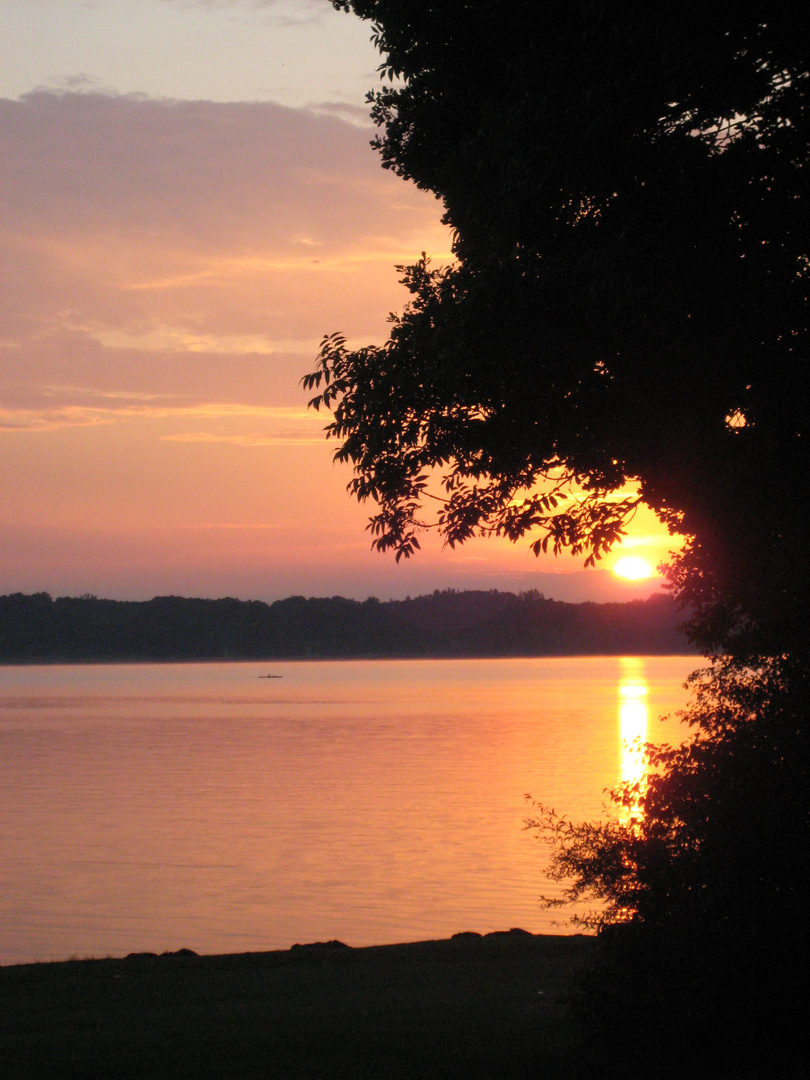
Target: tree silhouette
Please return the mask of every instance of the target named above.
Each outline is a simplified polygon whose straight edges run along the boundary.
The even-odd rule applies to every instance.
[[[482,532],[530,538],[535,551],[568,549],[594,560],[611,547],[642,500],[688,541],[668,570],[673,590],[691,611],[690,633],[705,651],[724,654],[702,679],[687,719],[695,731],[683,748],[655,753],[647,792],[615,792],[626,813],[640,797],[636,818],[574,825],[545,813],[533,822],[554,846],[553,871],[570,882],[571,897],[596,897],[604,960],[583,1000],[594,1031],[634,1036],[647,1059],[659,1047],[658,1071],[689,1056],[711,1076],[744,1066],[756,1075],[775,1075],[777,1047],[783,1064],[800,1059],[798,1002],[806,979],[808,843],[807,756],[810,578],[805,520],[810,435],[807,410],[810,55],[801,4],[609,4],[596,0],[550,5],[518,0],[504,6],[488,0],[335,0],[333,5],[371,21],[387,82],[370,99],[382,165],[440,198],[453,236],[453,265],[433,268],[426,257],[400,270],[411,298],[382,346],[351,347],[339,333],[324,338],[316,368],[304,381],[315,407],[333,411],[326,432],[339,441],[336,458],[353,466],[352,494],[378,504],[370,523],[374,546],[409,558],[419,546],[419,530],[435,526],[452,546]]]
[[[640,499],[690,540],[672,574],[699,617],[694,625],[706,647],[771,652],[803,630],[810,578],[800,498],[808,477],[806,408],[808,57],[798,4],[664,6],[583,2],[552,6],[521,0],[504,8],[487,0],[355,0],[337,5],[371,21],[391,82],[371,97],[382,165],[440,197],[454,237],[454,266],[432,268],[425,258],[401,271],[412,298],[383,345],[351,349],[340,334],[325,338],[316,370],[304,381],[335,414],[327,431],[341,442],[336,457],[353,465],[352,492],[379,505],[370,523],[375,545],[408,557],[418,547],[419,529],[434,523],[452,545],[480,532],[532,536],[535,550],[568,548],[597,558],[615,542]],[[434,521],[431,479],[441,475],[441,508]]]

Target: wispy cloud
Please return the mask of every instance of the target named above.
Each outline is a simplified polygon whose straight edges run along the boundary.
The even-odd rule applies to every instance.
[[[304,25],[321,21],[330,11],[332,6],[329,0],[163,0],[180,8],[191,9],[232,10],[236,16],[241,12],[261,12],[272,25],[278,27]]]
[[[57,386],[42,388],[43,404],[38,408],[19,408],[0,407],[0,431],[34,431],[53,430],[61,427],[88,426],[147,419],[151,421],[245,421],[262,424],[262,431],[250,433],[183,432],[160,435],[166,441],[191,442],[231,442],[237,445],[253,446],[285,443],[322,441],[322,419],[303,407],[267,406],[221,402],[191,404],[157,395],[87,392],[74,387]],[[64,404],[65,399],[74,400],[75,404]],[[49,399],[56,403],[47,405]]]
[[[260,433],[248,434],[217,434],[209,432],[186,432],[178,434],[161,436],[162,441],[185,443],[225,443],[246,448],[256,448],[272,446],[291,446],[307,444],[323,443],[323,435],[316,436],[311,433],[296,431],[286,431],[269,434]]]
[[[310,103],[309,109],[317,115],[332,116],[367,130],[375,128],[370,116],[368,105],[356,105],[349,103],[337,101],[335,102],[325,101]]]

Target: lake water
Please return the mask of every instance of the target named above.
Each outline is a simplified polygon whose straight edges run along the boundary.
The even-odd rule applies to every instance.
[[[543,911],[537,897],[554,889],[543,875],[545,848],[523,829],[526,793],[575,819],[601,816],[606,790],[638,767],[627,739],[681,740],[680,724],[660,725],[658,716],[682,708],[688,697],[681,684],[700,658],[672,657],[0,667],[0,964],[188,948],[205,953],[265,950],[336,937],[354,946],[443,937],[464,929],[482,932],[519,926],[534,932],[564,932],[560,914]]]

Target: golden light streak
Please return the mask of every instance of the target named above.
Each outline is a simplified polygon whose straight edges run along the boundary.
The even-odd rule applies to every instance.
[[[640,801],[646,789],[646,759],[644,748],[648,740],[648,708],[647,703],[648,687],[644,673],[643,662],[635,658],[622,658],[623,674],[618,688],[619,702],[619,721],[621,745],[621,782],[636,791],[636,797],[625,809],[626,817],[638,818],[641,812]]]

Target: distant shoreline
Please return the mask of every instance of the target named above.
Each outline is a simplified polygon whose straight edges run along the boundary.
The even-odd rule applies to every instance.
[[[417,661],[468,662],[498,660],[584,659],[613,658],[618,656],[649,657],[679,656],[701,658],[697,652],[680,650],[662,652],[619,652],[532,654],[491,654],[456,656],[400,655],[314,656],[302,656],[254,658],[203,657],[176,659],[123,658],[109,659],[49,659],[25,661],[0,659],[0,667],[109,666],[152,666],[222,664],[250,664],[273,663],[296,664],[369,662],[394,662],[411,663]]]
[[[88,597],[52,599],[47,593],[0,596],[0,664],[238,662],[276,663],[320,660],[479,659],[635,655],[695,655],[680,628],[686,617],[667,595],[619,603],[569,603],[551,600],[534,591],[522,594],[447,590],[402,601],[355,600],[296,596],[274,602],[157,597],[149,601],[116,601]]]

